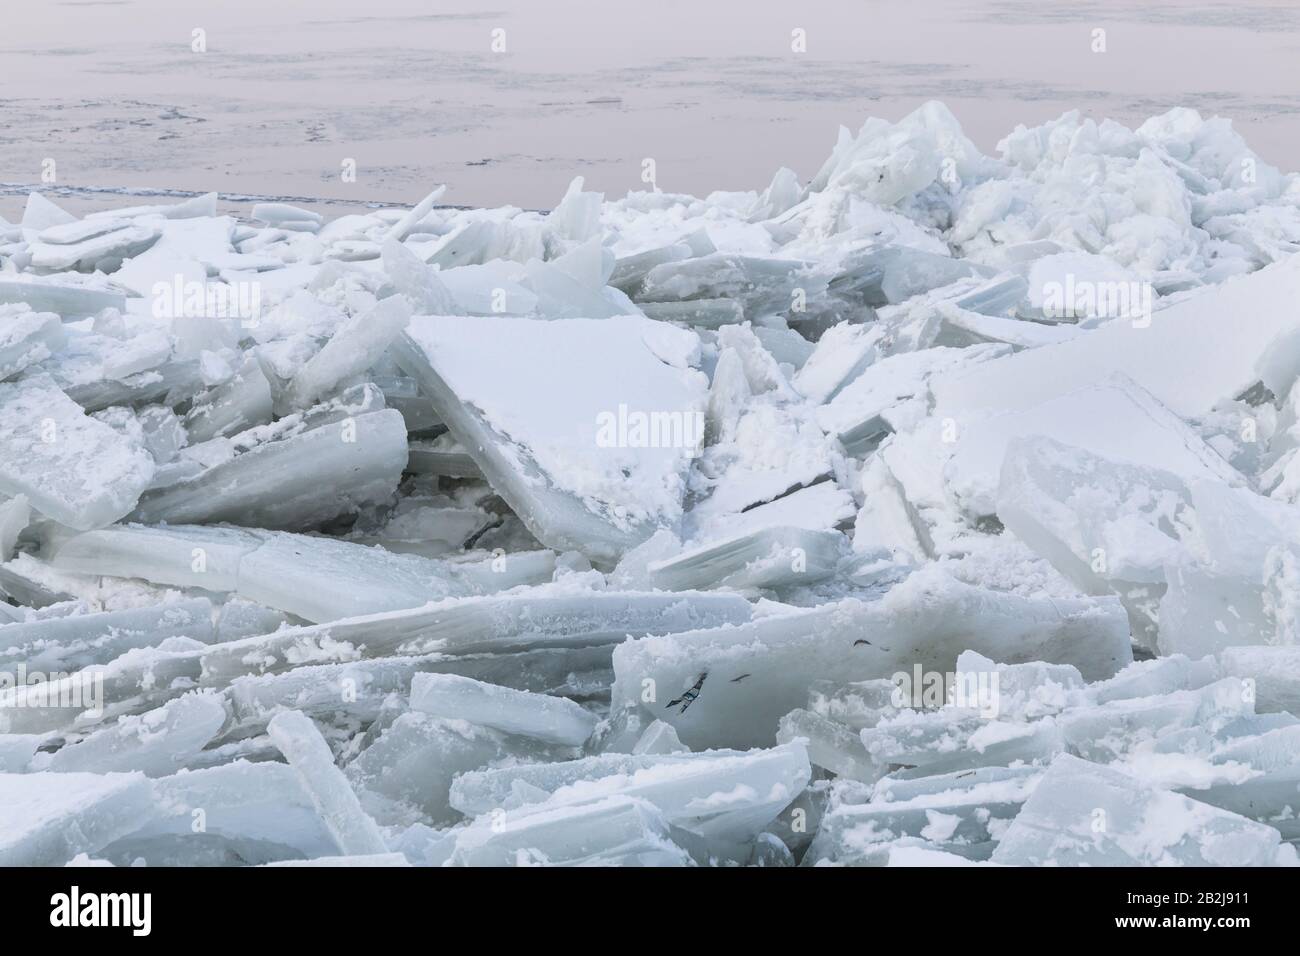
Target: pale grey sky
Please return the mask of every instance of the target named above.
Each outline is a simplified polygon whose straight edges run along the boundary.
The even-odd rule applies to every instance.
[[[363,0],[38,0],[6,4],[0,54],[0,183],[37,183],[43,159],[54,158],[60,185],[170,188],[414,203],[435,183],[447,182],[449,203],[550,206],[575,173],[613,196],[640,187],[641,160],[655,158],[660,188],[693,192],[762,187],[782,164],[807,178],[827,155],[840,123],[856,129],[869,114],[895,120],[927,99],[943,99],[987,152],[1017,123],[1037,124],[1073,107],[1133,124],[1177,104],[1228,116],[1265,158],[1289,171],[1300,167],[1300,5],[1290,1],[1225,5],[1193,2],[901,0]],[[22,199],[0,194],[0,214],[14,217]],[[357,183],[341,182],[340,163],[357,160]],[[807,53],[790,51],[795,27],[807,32]],[[1107,52],[1092,53],[1092,30],[1106,29]],[[191,52],[194,29],[206,30],[207,53]],[[494,29],[505,29],[506,54],[490,50]]]

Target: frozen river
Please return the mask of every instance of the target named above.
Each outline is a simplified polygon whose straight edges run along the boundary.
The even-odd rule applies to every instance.
[[[44,161],[52,158],[59,187],[163,188],[411,204],[440,181],[449,184],[446,202],[548,207],[575,173],[610,195],[641,187],[643,159],[654,159],[659,187],[673,191],[761,188],[782,164],[808,178],[828,153],[840,123],[857,128],[869,114],[895,120],[928,98],[944,99],[986,152],[1017,123],[1036,124],[1072,108],[1132,124],[1176,104],[1229,116],[1263,157],[1289,171],[1300,166],[1300,7],[1293,3],[1030,2],[790,0],[479,0],[211,0],[40,0],[6,5],[0,39],[0,193],[0,213],[12,219],[21,210],[20,186],[40,182]],[[792,50],[795,30],[806,31],[806,53]],[[204,30],[207,52],[193,52],[195,29]],[[1092,52],[1097,29],[1105,30],[1106,52]],[[342,181],[345,161],[356,163],[356,182]],[[65,199],[73,207],[94,202],[82,194]]]

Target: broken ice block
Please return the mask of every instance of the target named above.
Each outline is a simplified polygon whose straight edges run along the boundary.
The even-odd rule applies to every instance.
[[[873,449],[890,433],[911,426],[929,411],[929,382],[946,379],[958,369],[996,359],[1009,353],[1003,345],[984,345],[964,349],[937,348],[894,355],[875,361],[817,411],[817,421],[827,433],[835,435],[850,455],[861,457]]]
[[[884,768],[874,764],[857,734],[847,727],[807,710],[797,709],[781,718],[776,735],[777,742],[784,744],[797,739],[805,739],[811,763],[842,777],[868,783],[878,779]]]
[[[24,305],[0,305],[0,381],[11,378],[29,366],[46,360],[61,349],[66,339],[60,317],[50,312],[32,312]]]
[[[1256,712],[1261,713],[1289,712],[1300,713],[1300,646],[1245,646],[1226,648],[1218,655],[1224,674],[1252,682]]]
[[[1096,679],[1111,675],[1131,659],[1128,624],[1120,605],[1113,599],[1026,598],[962,584],[938,569],[916,572],[877,601],[866,603],[851,599],[810,609],[792,610],[757,618],[749,624],[626,641],[615,650],[614,706],[640,706],[675,726],[682,740],[693,748],[770,744],[781,716],[805,704],[810,682],[832,678],[847,681],[886,677],[921,665],[923,671],[951,672],[961,651],[972,648],[992,658],[1014,663],[1029,660],[1074,664],[1085,677]]]
[[[0,279],[0,304],[26,303],[35,313],[54,313],[65,319],[80,319],[95,315],[105,309],[113,308],[124,312],[126,308],[126,298],[119,292],[111,292],[80,286],[59,284],[37,280],[28,281]]]
[[[1029,350],[936,382],[936,415],[967,415],[978,409],[1020,410],[1032,408],[1080,387],[1101,382],[1117,371],[1123,372],[1175,414],[1187,418],[1201,417],[1220,402],[1240,395],[1259,381],[1258,362],[1281,333],[1295,328],[1297,322],[1292,304],[1300,294],[1300,259],[1293,257],[1249,275],[1227,280],[1222,285],[1156,312],[1144,323],[1120,320],[1067,343]],[[1237,316],[1236,322],[1224,323],[1223,315]]]
[[[0,775],[0,866],[60,866],[81,853],[92,854],[114,840],[138,828],[155,809],[148,780],[142,774],[7,774]]]
[[[601,320],[535,320],[500,317],[483,318],[417,317],[393,350],[401,367],[418,380],[442,418],[497,491],[542,543],[563,550],[578,550],[608,565],[656,528],[680,520],[687,468],[703,437],[701,427],[706,381],[691,365],[699,350],[695,334],[640,318],[627,316]],[[581,382],[581,388],[555,387],[563,382]]]
[[[998,477],[1012,440],[1029,435],[1047,435],[1060,444],[1075,447],[1112,461],[1164,471],[1187,481],[1205,478],[1231,484],[1243,484],[1244,478],[1177,417],[1129,380],[1118,377],[1057,397],[1031,409],[1010,411],[991,418],[957,419],[956,440],[943,473],[947,485],[965,512],[978,517],[996,513]]]
[[[277,436],[165,487],[157,487],[143,495],[132,517],[143,523],[197,523],[230,520],[267,528],[296,529],[308,528],[340,515],[352,513],[364,505],[386,500],[396,488],[407,459],[406,428],[399,412],[385,408]]]
[[[17,495],[16,497],[0,500],[0,563],[8,561],[12,556],[18,538],[31,521],[31,509],[26,495]]]
[[[632,751],[633,755],[651,754],[663,754],[683,752],[687,750],[677,737],[675,729],[670,725],[662,721],[656,720],[648,725],[634,746]]]
[[[687,854],[672,842],[670,829],[656,809],[644,801],[615,796],[573,806],[522,810],[483,820],[458,832],[450,864],[464,866],[583,865],[624,865],[689,866]]]
[[[1005,827],[1017,814],[1042,777],[1042,769],[992,767],[904,780],[887,777],[880,781],[869,800],[845,799],[841,792],[823,817],[803,865],[825,862],[843,865],[869,865],[880,848],[911,838],[969,859],[987,859]]]
[[[1065,740],[1055,721],[1049,718],[1029,722],[996,719],[997,695],[996,691],[987,695],[988,712],[969,707],[950,707],[928,712],[905,711],[860,732],[861,742],[873,762],[882,769],[894,766],[916,768],[926,774],[950,773],[973,768],[1006,765],[1045,764],[1065,749]]]
[[[147,452],[110,427],[89,417],[46,376],[29,376],[19,381],[0,384],[0,493],[26,496],[37,511],[69,527],[84,530],[108,524],[130,511],[154,473],[154,462]]]
[[[289,383],[283,398],[285,408],[305,408],[350,377],[362,373],[381,358],[389,345],[408,323],[412,314],[411,303],[402,295],[383,300],[370,311],[350,317],[339,326],[325,345],[300,368]]]
[[[546,551],[473,560],[433,560],[331,538],[228,527],[185,525],[155,527],[127,524],[78,535],[58,544],[51,561],[55,568],[79,573],[140,578],[156,583],[236,593],[250,601],[319,622],[418,606],[447,597],[483,593],[549,580],[554,569],[553,556]]]
[[[70,672],[95,664],[106,664],[128,650],[151,647],[170,637],[182,636],[208,643],[215,638],[211,603],[205,599],[189,599],[126,610],[48,618],[0,626],[0,671],[11,673],[21,664],[31,671]]]
[[[463,720],[562,746],[580,746],[590,737],[597,723],[595,715],[573,702],[562,698],[525,692],[449,674],[426,674],[416,674],[412,679],[410,705],[413,710],[437,717]]]
[[[417,474],[430,474],[458,478],[484,478],[483,474],[471,455],[447,432],[432,440],[410,440],[407,470]]]
[[[723,594],[600,592],[548,596],[525,592],[506,595],[452,599],[417,608],[334,621],[310,627],[287,628],[275,633],[214,646],[204,658],[205,682],[219,682],[250,673],[271,673],[307,662],[324,663],[395,654],[465,654],[533,649],[543,647],[575,647],[615,643],[630,635],[662,633],[750,620],[750,605],[740,596]]]
[[[1281,859],[1280,836],[1275,829],[1172,792],[1148,788],[1122,772],[1065,754],[1057,757],[999,843],[992,857],[994,862],[1011,865],[1120,866],[1154,865],[1219,866],[1273,865]]]
[[[513,744],[500,733],[473,722],[471,718],[443,719],[414,711],[398,716],[379,738],[348,764],[345,774],[357,789],[363,804],[382,822],[399,822],[413,807],[423,820],[437,826],[451,825],[462,818],[448,803],[448,793],[455,775],[475,770],[503,757],[528,756],[527,749]],[[534,756],[542,749],[534,747]]]
[[[647,755],[610,754],[561,763],[522,765],[470,772],[456,779],[451,792],[451,805],[468,814],[484,814],[498,808],[512,809],[532,804],[552,808],[617,795],[646,800],[660,811],[667,821],[720,844],[743,842],[763,830],[806,787],[812,770],[803,744],[795,742],[764,750]]]
[[[279,748],[298,775],[342,853],[346,855],[387,853],[388,848],[376,824],[361,807],[347,779],[335,764],[327,743],[310,719],[299,712],[285,711],[272,719],[268,726],[268,732],[273,743]]]
[[[222,436],[232,435],[251,427],[268,423],[273,415],[273,399],[269,384],[257,360],[249,357],[239,366],[231,379],[194,397],[190,409],[185,416],[185,425],[189,440],[194,445]]]
[[[336,843],[304,787],[298,773],[288,765],[267,758],[255,763],[242,760],[216,767],[191,770],[154,780],[154,810],[138,829],[104,848],[106,857],[126,866],[142,856],[152,865],[246,865],[305,857],[312,858],[339,853]]]
[[[136,716],[125,716],[111,726],[95,732],[82,741],[66,745],[51,755],[46,769],[59,772],[90,771],[101,773],[120,771],[139,771],[151,777],[158,777],[177,772],[218,734],[227,719],[227,713],[219,698],[211,694],[195,693],[180,697],[155,710]]]
[[[1191,502],[1185,485],[1177,475],[1156,469],[1112,461],[1039,435],[1010,442],[1001,471],[996,507],[1002,524],[1078,587],[1091,594],[1117,593],[1126,606],[1136,639],[1147,646],[1155,646],[1157,604],[1164,591],[1166,563],[1177,561]]]
[[[817,531],[788,527],[766,528],[731,539],[715,540],[689,549],[671,559],[649,563],[648,569],[650,585],[656,589],[687,590],[720,587],[741,589],[750,588],[767,588],[812,583],[832,576],[839,561],[848,551],[847,540],[837,531]]]
[[[1252,690],[1236,677],[1227,677],[1193,690],[1173,691],[1156,696],[1113,700],[1098,706],[1071,708],[1058,719],[1061,731],[1072,752],[1086,759],[1111,762],[1149,741],[1187,727],[1203,727],[1213,733],[1231,720],[1254,714]]]

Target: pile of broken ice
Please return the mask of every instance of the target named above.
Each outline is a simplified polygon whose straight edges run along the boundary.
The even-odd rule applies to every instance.
[[[1289,864],[1300,832],[1300,472],[1300,180],[1264,164],[1226,123],[1176,109],[1133,130],[1073,115],[1007,136],[996,159],[978,153],[943,106],[930,104],[895,125],[872,119],[806,184],[782,169],[765,191],[689,196],[647,190],[610,202],[575,183],[550,213],[421,205],[335,218],[272,202],[239,217],[217,214],[216,197],[76,217],[34,194],[19,225],[0,221],[0,642],[0,864],[232,864]]]

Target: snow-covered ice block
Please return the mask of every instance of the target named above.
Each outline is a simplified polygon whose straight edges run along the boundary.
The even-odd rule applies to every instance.
[[[1100,383],[1117,371],[1124,373],[1179,417],[1199,418],[1220,402],[1242,395],[1260,380],[1259,363],[1278,339],[1300,326],[1292,305],[1300,294],[1300,258],[1292,257],[1247,276],[1241,276],[1154,313],[1148,325],[1119,320],[1068,343],[1029,350],[940,381],[935,385],[936,415],[965,415],[979,409],[1024,411],[1087,385]]]
[[[853,681],[883,678],[921,666],[923,671],[951,672],[961,651],[971,648],[991,658],[1012,663],[1035,660],[1075,665],[1086,678],[1098,679],[1112,675],[1131,660],[1128,623],[1121,606],[1113,599],[1026,598],[963,584],[936,568],[915,573],[874,603],[850,599],[817,607],[765,615],[747,624],[627,641],[615,650],[614,706],[642,707],[676,727],[682,741],[693,747],[770,745],[781,717],[806,703],[810,684],[817,680]],[[654,701],[643,704],[648,687]]]
[[[894,766],[917,768],[927,774],[947,773],[987,766],[1045,764],[1065,749],[1065,740],[1056,722],[1049,717],[1031,722],[997,719],[995,715],[982,716],[977,709],[961,707],[929,712],[904,711],[860,732],[861,741],[871,760],[882,770]]]
[[[388,848],[374,820],[362,809],[348,780],[335,764],[327,744],[312,720],[299,712],[286,711],[273,718],[268,726],[268,735],[296,772],[337,844],[340,852],[345,855],[379,854],[388,852]]]
[[[0,773],[0,863],[5,866],[60,866],[79,854],[93,854],[116,839],[140,827],[155,810],[150,784],[142,774],[48,773],[16,774]]]
[[[412,710],[446,719],[457,719],[562,746],[580,746],[590,737],[597,724],[596,716],[572,701],[562,698],[530,693],[449,674],[421,673],[412,678],[410,701]]]
[[[999,476],[1009,444],[1017,438],[1034,435],[1047,435],[1060,444],[1075,447],[1113,461],[1172,473],[1185,481],[1208,479],[1231,484],[1244,482],[1244,478],[1187,425],[1129,380],[1116,377],[1046,401],[1030,409],[1010,411],[990,418],[957,419],[956,440],[943,473],[948,487],[964,511],[978,517],[996,514]]]
[[[579,550],[598,562],[613,564],[622,553],[661,527],[680,521],[687,468],[703,437],[701,424],[707,384],[703,374],[692,367],[700,347],[695,334],[638,317],[624,316],[610,319],[545,321],[502,317],[477,318],[417,317],[393,351],[404,370],[418,380],[440,415],[498,492],[542,543],[560,550]]]
[[[1208,685],[1225,676],[1238,676],[1221,669],[1213,658],[1193,660],[1184,655],[1172,655],[1153,659],[1135,661],[1107,680],[1089,684],[1084,691],[1084,698],[1094,703],[1103,704],[1118,700],[1158,696],[1184,690],[1195,690]]]
[[[877,360],[834,396],[830,402],[817,410],[817,421],[827,433],[836,435],[849,454],[860,456],[875,448],[883,438],[892,432],[909,428],[929,411],[930,380],[941,381],[963,368],[997,359],[1010,353],[1005,346],[986,345],[969,348],[937,348],[902,353]]]
[[[1149,788],[1120,771],[1064,754],[1057,757],[999,843],[992,856],[994,862],[1011,865],[1116,866],[1165,865],[1202,866],[1274,865],[1286,859],[1278,830],[1172,792]]]
[[[109,426],[89,417],[46,376],[29,376],[17,382],[0,383],[0,491],[8,495],[26,495],[32,506],[44,515],[80,531],[107,525],[132,510],[154,473],[154,462],[148,452]]]
[[[475,723],[470,716],[444,719],[415,711],[399,715],[388,728],[347,766],[344,772],[358,792],[361,802],[381,822],[400,822],[415,811],[423,821],[439,827],[460,821],[462,815],[451,807],[448,798],[453,779],[460,773],[475,770],[501,758],[544,757],[544,748],[521,746],[522,742]]]

